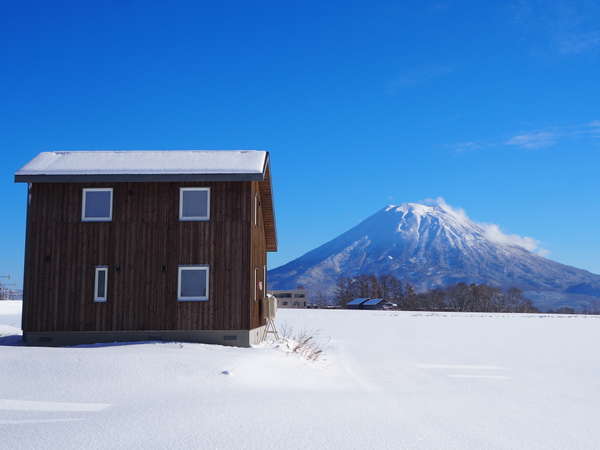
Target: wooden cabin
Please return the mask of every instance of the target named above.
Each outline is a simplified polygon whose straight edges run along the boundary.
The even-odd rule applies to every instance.
[[[41,153],[15,174],[15,181],[28,183],[28,198],[22,326],[26,343],[32,345],[57,345],[136,340],[175,340],[248,346],[261,340],[266,320],[262,300],[266,293],[267,252],[277,251],[277,245],[268,151],[64,151]]]

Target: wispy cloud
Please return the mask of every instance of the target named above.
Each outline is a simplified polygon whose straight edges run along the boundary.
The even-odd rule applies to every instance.
[[[513,136],[505,142],[506,145],[519,147],[529,149],[545,148],[554,145],[557,141],[558,137],[556,133],[545,131],[541,131],[539,132],[535,132]]]
[[[475,222],[470,219],[464,209],[451,206],[441,197],[434,199],[426,199],[423,201],[425,204],[434,205],[453,215],[459,222],[464,223],[473,222],[481,228],[485,237],[493,242],[504,245],[520,247],[537,254],[541,256],[547,256],[550,252],[546,249],[542,247],[540,241],[531,237],[523,236],[516,234],[508,234],[502,231],[499,225],[491,223]]]
[[[550,2],[542,0],[519,0],[512,4],[513,17],[515,21],[533,42],[541,43],[559,54],[568,55],[575,55],[587,52],[600,50],[600,4],[596,1],[585,0],[581,1],[565,0],[554,0]]]
[[[580,54],[600,47],[600,30],[591,32],[568,35],[558,41],[559,51],[564,54]]]
[[[595,136],[600,137],[600,120],[597,120],[590,122],[588,125],[590,129],[590,133]]]
[[[506,245],[516,246],[524,248],[529,251],[545,255],[549,254],[548,250],[541,248],[540,242],[532,237],[522,236],[515,234],[507,234],[502,231],[499,225],[487,223],[482,223],[478,224],[484,229],[484,234],[489,240]]]
[[[478,141],[474,140],[455,143],[450,145],[456,153],[462,153],[494,147],[502,147],[506,146],[519,148],[529,150],[533,150],[551,147],[565,141],[585,138],[592,139],[596,139],[600,138],[600,120],[594,120],[589,122],[575,125],[557,126],[550,128],[518,132],[506,138],[487,141]]]

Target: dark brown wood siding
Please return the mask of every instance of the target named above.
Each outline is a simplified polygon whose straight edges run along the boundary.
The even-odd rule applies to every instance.
[[[24,331],[190,330],[237,330],[251,328],[251,295],[252,200],[253,182],[245,182],[191,183],[90,183],[36,183],[31,185],[31,199],[29,204],[24,292],[26,307],[24,321]],[[206,264],[210,266],[209,300],[205,302],[177,302],[178,266],[184,264]],[[113,222],[81,222],[82,189],[86,187],[113,187]],[[203,222],[179,222],[179,187],[211,187],[210,220]],[[108,265],[108,302],[95,304],[93,297],[95,266]]]
[[[256,272],[252,274],[251,287],[254,300],[251,303],[251,327],[255,328],[266,324],[263,312],[262,303],[263,296],[266,295],[266,271],[267,259],[266,246],[265,227],[263,211],[263,203],[264,199],[261,193],[259,182],[252,182],[252,189],[253,209],[255,206],[253,201],[258,201],[258,210],[256,215],[257,223],[254,222],[254,209],[252,213],[251,248],[251,260],[252,270]]]

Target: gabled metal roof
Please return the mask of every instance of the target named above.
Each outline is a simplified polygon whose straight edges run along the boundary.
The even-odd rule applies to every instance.
[[[368,298],[357,298],[348,302],[346,305],[357,305],[364,304],[362,303],[369,300],[369,298]]]
[[[363,306],[372,306],[377,305],[382,302],[383,302],[383,299],[381,298],[377,298],[373,299],[370,299],[363,303]]]
[[[110,182],[163,181],[263,181],[268,161],[268,152],[257,150],[148,150],[146,151],[58,151],[41,153],[15,173],[15,182]]]

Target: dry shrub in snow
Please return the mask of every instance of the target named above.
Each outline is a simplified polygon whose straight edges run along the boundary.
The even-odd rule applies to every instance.
[[[278,344],[277,347],[282,348],[287,351],[298,355],[310,361],[317,361],[322,356],[323,352],[315,338],[314,334],[304,330],[297,332],[292,328],[285,325],[280,327]]]

